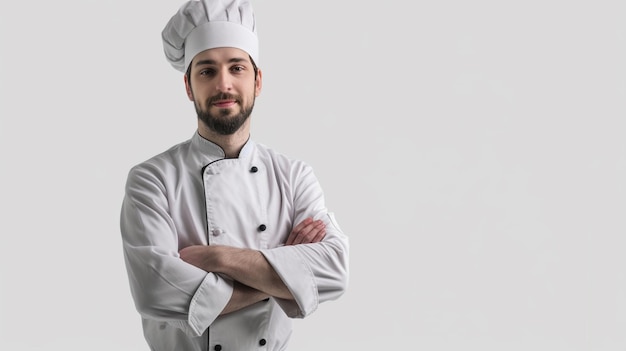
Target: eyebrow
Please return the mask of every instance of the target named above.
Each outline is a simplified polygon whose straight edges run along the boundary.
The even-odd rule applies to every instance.
[[[206,59],[204,60],[196,61],[195,66],[206,65],[216,65],[217,63],[217,61],[210,59]],[[237,63],[249,61],[245,58],[235,57],[236,58],[232,58],[227,61],[229,63]]]

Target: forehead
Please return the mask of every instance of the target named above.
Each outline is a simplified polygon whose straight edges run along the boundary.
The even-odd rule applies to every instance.
[[[240,49],[231,47],[221,47],[219,48],[214,48],[205,50],[197,54],[193,59],[194,65],[201,64],[218,64],[234,62],[246,62],[250,63],[250,59],[248,53]]]

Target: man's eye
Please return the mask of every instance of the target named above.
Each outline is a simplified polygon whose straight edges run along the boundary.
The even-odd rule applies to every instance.
[[[242,72],[246,69],[242,66],[235,66],[231,68],[232,71],[237,72]]]
[[[213,76],[215,73],[215,71],[211,69],[204,69],[200,71],[200,75],[203,76]]]

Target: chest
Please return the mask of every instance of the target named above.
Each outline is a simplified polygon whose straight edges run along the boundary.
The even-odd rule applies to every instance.
[[[293,208],[293,196],[288,180],[281,177],[282,173],[263,162],[252,160],[244,161],[237,159],[212,162],[195,175],[189,174],[190,179],[177,186],[176,193],[177,201],[171,201],[178,206],[173,209],[172,217],[179,232],[180,247],[193,244],[224,245],[257,249],[277,247],[283,244],[292,228]]]

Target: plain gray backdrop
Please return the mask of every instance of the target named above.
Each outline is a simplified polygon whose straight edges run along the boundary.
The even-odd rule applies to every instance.
[[[312,317],[296,321],[291,350],[567,350],[626,350],[626,4],[622,1],[460,1],[258,1],[253,2],[257,18],[264,87],[253,114],[253,139],[312,164],[325,192],[328,205],[351,240],[351,278],[348,292],[339,300],[321,305]],[[196,126],[195,111],[185,95],[182,75],[169,66],[162,53],[161,30],[183,1],[32,1],[1,2],[0,141],[1,164],[0,345],[1,350],[147,350],[128,287],[118,223],[125,180],[129,167],[192,136]]]

